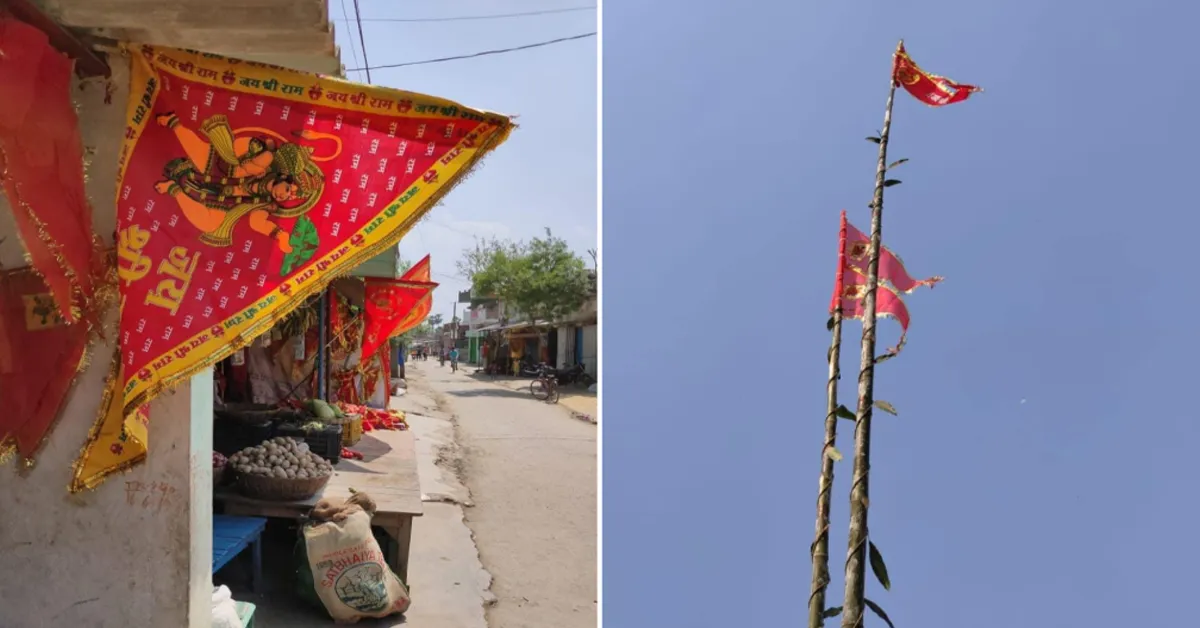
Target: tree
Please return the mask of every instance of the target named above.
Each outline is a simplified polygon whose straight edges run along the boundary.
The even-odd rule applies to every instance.
[[[573,252],[563,239],[554,237],[550,230],[546,228],[546,237],[533,239],[527,242],[499,241],[477,241],[475,247],[464,250],[463,259],[458,262],[459,271],[470,278],[477,294],[492,295],[530,317],[531,320],[552,321],[574,313],[585,303],[592,293],[588,270],[582,258]]]
[[[488,239],[476,238],[475,244],[472,248],[464,249],[462,258],[455,263],[459,274],[464,278],[473,281],[473,277],[487,270],[498,255],[520,255],[520,244],[510,241],[501,241],[495,238]]]
[[[427,317],[427,322],[432,328],[436,328],[441,325],[444,318],[442,314],[432,314]]]
[[[401,257],[398,259],[397,266],[398,276],[401,276],[412,268],[413,262],[412,262]]]

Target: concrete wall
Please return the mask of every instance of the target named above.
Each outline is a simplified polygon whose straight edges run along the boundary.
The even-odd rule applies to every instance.
[[[585,367],[587,372],[594,377],[598,376],[598,325],[588,325],[583,328],[583,343],[581,360]]]
[[[573,365],[568,362],[568,357],[571,353],[570,348],[574,342],[574,337],[573,328],[569,327],[559,327],[553,332],[557,334],[557,354],[555,358],[559,368],[567,368]]]
[[[92,364],[78,377],[64,412],[36,466],[21,476],[11,462],[0,469],[0,627],[35,628],[41,626],[161,627],[208,626],[211,621],[211,371],[152,403],[148,461],[128,474],[113,476],[95,491],[73,496],[66,493],[72,465],[96,416],[112,345],[100,343],[92,348]],[[112,104],[104,104],[105,81],[88,80],[75,90],[85,149],[93,149],[87,190],[94,209],[94,227],[107,244],[111,244],[115,223],[114,198],[117,154],[128,91],[127,64],[114,58]],[[0,247],[0,263],[9,268],[23,265],[21,247],[11,236]],[[0,194],[0,237],[15,233],[9,208]]]

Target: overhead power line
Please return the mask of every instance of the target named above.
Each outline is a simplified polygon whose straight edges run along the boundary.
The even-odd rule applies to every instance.
[[[592,32],[583,34],[520,46],[511,48],[491,50],[470,54],[418,61],[347,69],[346,72],[376,69],[386,69],[467,59],[531,49],[564,42],[582,39],[595,36],[597,32]]]
[[[363,55],[363,65],[365,66],[367,83],[371,84],[370,66],[365,45],[365,39],[363,33],[362,21],[359,6],[359,0],[353,0],[354,11],[357,24],[357,28],[359,36],[359,40]]]
[[[577,7],[514,13],[433,18],[362,18],[362,21],[371,22],[418,23],[466,21],[513,18],[557,14],[590,10],[596,10],[596,6]]]
[[[344,17],[344,21],[349,22],[348,14],[346,9],[345,0],[340,0],[341,9]],[[357,49],[352,45],[350,46],[351,52],[356,64],[358,63],[358,58]],[[351,36],[351,44],[353,44],[353,39]],[[366,63],[364,60],[364,66]]]

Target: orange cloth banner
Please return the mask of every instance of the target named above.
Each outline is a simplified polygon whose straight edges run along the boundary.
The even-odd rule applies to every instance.
[[[104,412],[77,465],[72,491],[93,487],[146,452],[143,436],[133,433],[117,455],[111,451],[121,434],[137,430],[137,410],[158,395],[241,348],[334,279],[392,246],[490,151],[505,140],[514,126],[509,118],[442,99],[190,51],[145,46],[125,48],[131,59],[131,89],[117,188],[119,274],[122,306],[119,343],[121,375],[112,399],[122,410]]]
[[[368,278],[366,282],[365,295],[365,317],[366,323],[361,354],[365,363],[368,356],[373,356],[381,345],[391,336],[391,332],[421,301],[429,296],[438,284],[432,283]]]
[[[420,325],[430,314],[432,306],[432,290],[422,298],[411,311],[404,315],[388,337],[397,337]],[[431,282],[431,273],[430,256],[427,255],[400,278],[404,281]]]

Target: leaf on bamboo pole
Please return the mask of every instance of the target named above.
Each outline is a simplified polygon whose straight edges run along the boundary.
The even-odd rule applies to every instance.
[[[866,140],[874,143],[879,144],[881,143],[881,137],[872,136],[871,137],[867,137]]]
[[[907,158],[902,158],[888,165],[886,169],[891,169],[898,166],[904,164],[910,160]]]
[[[887,568],[881,553],[873,542],[869,542],[869,560],[873,573],[885,590],[890,590],[890,580],[888,575]]]
[[[825,455],[835,462],[843,460],[843,456],[837,448],[832,446],[828,446],[825,450]]]
[[[889,179],[884,182],[884,187],[889,187],[902,183],[902,181],[894,179]]]
[[[827,331],[833,331],[835,319],[832,315],[827,321]]]
[[[883,411],[898,417],[898,412],[892,404],[886,401],[882,400],[877,400],[874,402],[874,406]]]
[[[831,618],[839,616],[842,613],[843,607],[839,606],[837,607],[833,607],[826,609],[823,613],[823,618]]]
[[[854,412],[850,410],[844,405],[840,405],[835,411],[835,415],[839,418],[853,421],[856,420],[856,416]]]
[[[891,628],[895,628],[894,624],[880,606],[872,601],[864,598],[864,603],[881,619]]]

